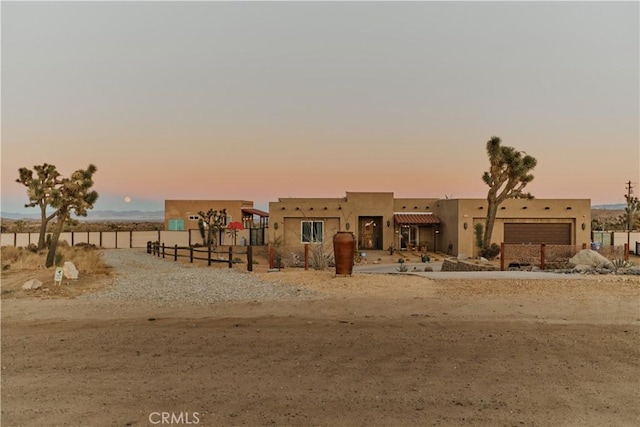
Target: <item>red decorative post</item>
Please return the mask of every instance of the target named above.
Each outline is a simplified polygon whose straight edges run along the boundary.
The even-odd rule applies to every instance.
[[[309,245],[307,242],[304,247],[304,267],[305,271],[307,271],[309,267]]]
[[[504,271],[505,250],[505,245],[503,241],[501,244],[500,253],[500,270],[503,271]]]

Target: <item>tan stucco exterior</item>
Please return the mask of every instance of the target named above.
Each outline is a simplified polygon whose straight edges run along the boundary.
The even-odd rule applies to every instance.
[[[330,242],[335,231],[352,231],[356,236],[359,248],[386,249],[391,246],[404,250],[401,234],[405,230],[394,221],[395,214],[430,213],[439,219],[440,223],[415,226],[415,243],[421,245],[429,250],[447,251],[451,242],[453,255],[462,253],[469,256],[476,256],[479,249],[475,246],[474,227],[476,223],[484,224],[487,210],[487,201],[482,199],[395,198],[392,192],[347,192],[344,198],[281,198],[269,204],[270,221],[271,225],[269,239],[271,243],[291,247],[303,245],[301,231],[303,221],[322,221],[325,242]],[[571,223],[571,243],[575,245],[589,244],[591,216],[590,199],[512,199],[504,202],[499,210],[491,241],[499,244],[504,239],[504,223]],[[374,234],[363,236],[366,224],[373,224]]]
[[[198,230],[199,212],[206,212],[210,209],[218,211],[226,210],[227,216],[226,224],[237,221],[243,224],[244,230],[236,232],[235,245],[248,244],[262,244],[266,241],[265,228],[268,224],[268,217],[259,218],[249,213],[243,213],[243,209],[254,210],[254,205],[253,201],[239,200],[165,200],[164,221],[164,229],[168,231],[193,230]],[[221,234],[218,239],[220,244],[233,244],[233,237],[226,231],[228,227],[225,225]]]
[[[184,230],[198,229],[198,221],[197,217],[199,211],[207,212],[210,208],[219,211],[226,209],[228,218],[228,222],[237,221],[242,221],[242,208],[253,208],[253,202],[241,200],[165,200],[164,217],[165,215],[165,230],[169,230],[169,220],[183,220],[184,226]]]

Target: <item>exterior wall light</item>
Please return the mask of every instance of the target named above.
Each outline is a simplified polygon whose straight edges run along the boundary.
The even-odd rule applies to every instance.
[[[277,230],[278,228],[278,224],[276,221],[273,225],[274,229]]]
[[[350,228],[350,223],[347,222],[345,225],[346,230],[349,230]]]
[[[585,230],[586,228],[586,224],[583,222],[581,225],[582,230]]]
[[[386,225],[387,223],[387,227],[390,227],[391,223],[390,219],[389,221],[388,219]]]
[[[464,222],[463,227],[466,231],[468,228],[468,223],[466,222]]]

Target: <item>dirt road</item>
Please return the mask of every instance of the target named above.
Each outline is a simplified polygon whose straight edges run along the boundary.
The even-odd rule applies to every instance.
[[[255,273],[263,279],[291,283],[320,292],[322,297],[301,300],[249,301],[196,306],[162,307],[149,304],[116,304],[64,298],[39,299],[19,298],[2,300],[2,426],[135,426],[176,425],[225,426],[252,425],[398,426],[402,425],[562,426],[640,425],[640,283],[636,277],[576,280],[432,280],[419,277],[357,274],[350,278],[335,278],[328,272]]]

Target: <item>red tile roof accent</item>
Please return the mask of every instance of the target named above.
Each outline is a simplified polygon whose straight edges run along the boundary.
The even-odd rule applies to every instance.
[[[411,214],[395,214],[394,219],[397,224],[423,225],[428,224],[440,224],[440,219],[433,214],[423,213],[413,213]]]

